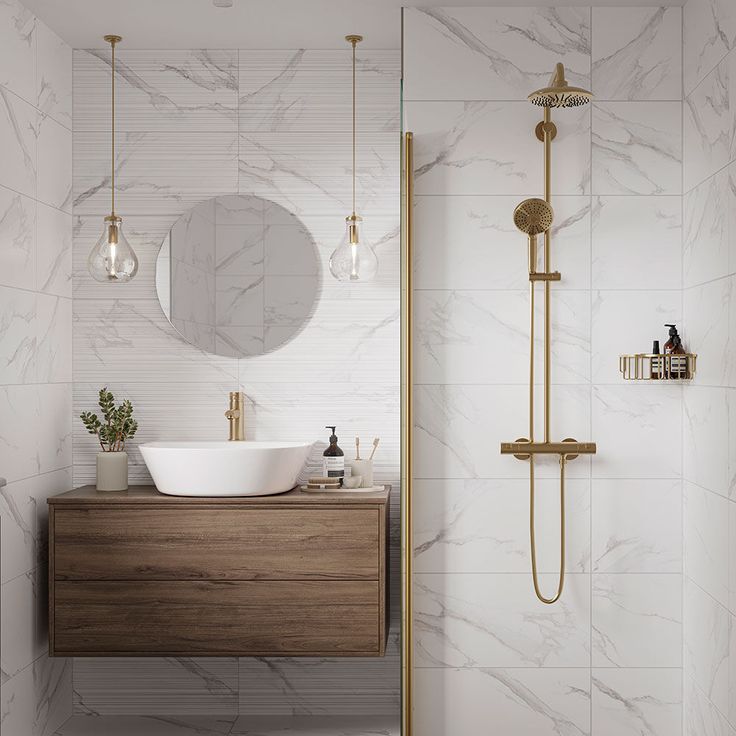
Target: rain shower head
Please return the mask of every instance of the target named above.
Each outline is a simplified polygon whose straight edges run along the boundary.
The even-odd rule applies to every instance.
[[[569,86],[565,78],[565,71],[562,63],[557,63],[555,71],[548,87],[543,88],[531,93],[528,98],[533,104],[543,107],[565,108],[581,106],[589,102],[592,97],[592,93],[581,88]]]
[[[553,209],[545,200],[537,198],[531,198],[523,201],[514,209],[513,217],[515,226],[522,232],[530,236],[535,236],[543,233],[549,229],[553,221]]]

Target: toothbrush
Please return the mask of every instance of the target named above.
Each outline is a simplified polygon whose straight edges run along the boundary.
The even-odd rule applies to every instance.
[[[360,442],[359,437],[355,437],[356,455],[356,460],[361,460],[360,455],[359,448]]]
[[[376,437],[373,442],[373,449],[370,456],[369,460],[373,460],[374,455],[378,446],[380,439],[381,438]]]

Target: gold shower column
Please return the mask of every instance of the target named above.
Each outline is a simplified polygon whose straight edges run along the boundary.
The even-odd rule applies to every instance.
[[[551,282],[545,279],[544,286],[544,443],[550,442],[550,394],[551,372],[551,321],[550,314]],[[556,130],[551,120],[550,107],[545,107],[542,127],[544,150],[544,199],[551,207],[551,142]],[[551,267],[551,240],[550,227],[544,233],[544,272],[549,275]],[[532,289],[534,285],[532,281]]]

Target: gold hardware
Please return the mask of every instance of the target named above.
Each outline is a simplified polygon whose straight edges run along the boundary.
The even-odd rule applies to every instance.
[[[228,420],[229,424],[229,441],[245,441],[245,409],[244,394],[239,391],[229,393],[229,409],[225,412],[225,416]]]
[[[544,141],[545,133],[547,133],[552,141],[555,139],[557,134],[557,126],[552,122],[539,121],[535,128],[535,134],[538,140],[542,142]]]
[[[597,450],[596,442],[578,442],[571,438],[566,439],[561,442],[531,442],[522,438],[512,442],[502,442],[500,446],[500,454],[513,454],[521,459],[527,459],[532,454],[549,454],[566,455],[568,460],[574,459],[578,454],[595,454]]]
[[[561,280],[561,274],[558,272],[546,273],[534,272],[529,273],[529,280],[534,282],[559,281]]]
[[[697,354],[688,353],[674,354],[656,354],[643,353],[619,355],[619,370],[625,380],[690,380],[694,377],[697,367]]]
[[[402,541],[401,550],[402,572],[402,635],[401,639],[402,695],[402,736],[413,736],[414,607],[413,602],[413,566],[414,542],[412,518],[413,514],[413,481],[414,463],[413,440],[413,311],[414,185],[413,133],[407,132],[404,137],[403,177],[402,264],[401,274],[402,312],[405,318],[401,320],[402,338],[402,463],[401,472],[402,484],[401,513]]]
[[[352,214],[349,219],[355,221],[361,219],[356,216],[356,48],[357,44],[363,40],[363,36],[356,34],[350,34],[344,37],[352,46]],[[354,224],[350,230],[351,243],[357,243],[357,229]],[[354,232],[356,240],[352,240]]]

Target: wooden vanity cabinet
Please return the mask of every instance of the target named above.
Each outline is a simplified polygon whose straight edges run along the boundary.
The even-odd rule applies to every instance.
[[[90,485],[49,499],[49,643],[51,656],[383,656],[387,633],[388,518],[390,489],[370,494],[292,492],[275,496],[239,498],[176,497],[159,494],[155,487],[139,486],[124,492],[98,492]]]

